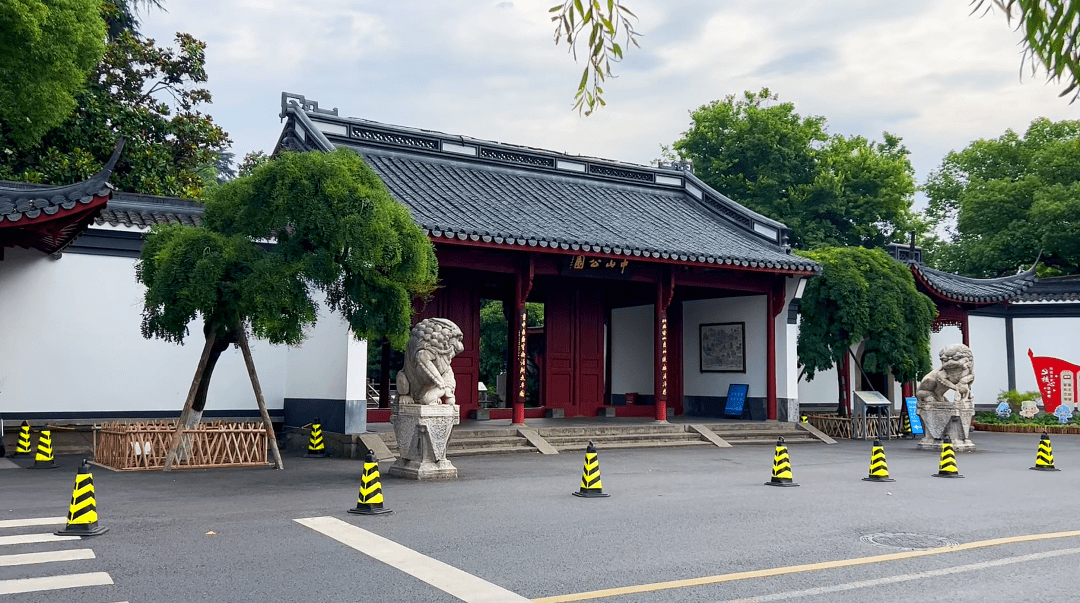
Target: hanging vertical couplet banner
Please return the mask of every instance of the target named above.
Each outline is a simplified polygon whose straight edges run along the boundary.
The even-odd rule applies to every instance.
[[[1053,414],[1059,405],[1064,404],[1072,408],[1077,407],[1077,379],[1080,366],[1052,357],[1035,356],[1029,348],[1028,353],[1041,394],[1044,409],[1046,413]]]

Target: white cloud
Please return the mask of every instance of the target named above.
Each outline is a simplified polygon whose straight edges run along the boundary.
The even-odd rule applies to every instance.
[[[951,150],[962,148],[975,138],[998,137],[1008,128],[1023,130],[1033,118],[1072,119],[1078,109],[1057,96],[1060,86],[1043,84],[1042,76],[1019,78],[1019,37],[998,13],[974,18],[966,0],[908,0],[899,4],[848,0],[825,3],[743,0],[626,0],[640,18],[641,49],[631,48],[605,87],[608,106],[586,119],[569,110],[582,67],[552,43],[551,0],[445,0],[435,3],[317,0],[301,4],[272,0],[190,0],[144,16],[144,32],[163,41],[184,30],[207,42],[209,82],[215,101],[210,112],[233,137],[238,155],[257,149],[270,150],[282,128],[277,117],[281,91],[297,92],[352,116],[482,138],[641,163],[660,156],[660,145],[673,143],[689,124],[688,111],[712,100],[766,86],[796,104],[798,112],[825,116],[832,132],[879,139],[883,129],[904,137],[920,180]]]

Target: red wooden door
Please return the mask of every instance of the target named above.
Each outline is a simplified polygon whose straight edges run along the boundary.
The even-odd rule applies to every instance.
[[[545,405],[550,408],[562,408],[568,416],[596,416],[603,403],[604,391],[604,311],[601,286],[593,283],[571,282],[566,286],[552,287],[545,299],[545,332],[547,345],[544,389]]]
[[[568,287],[550,287],[544,301],[545,348],[545,363],[543,395],[543,404],[546,408],[562,408],[567,416],[579,415],[575,402],[573,373],[574,369],[573,352],[574,312],[573,305],[574,292]]]
[[[596,416],[604,402],[605,383],[604,360],[605,347],[604,342],[604,329],[605,317],[601,284],[588,282],[582,285],[577,292],[577,339],[576,343],[577,377],[577,401],[581,414],[588,416]]]

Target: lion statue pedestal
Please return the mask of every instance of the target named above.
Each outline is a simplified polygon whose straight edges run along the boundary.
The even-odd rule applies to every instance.
[[[462,332],[452,321],[439,318],[429,318],[419,323],[412,329],[406,350],[404,367],[397,374],[398,399],[391,407],[391,419],[398,445],[399,457],[389,470],[388,475],[418,480],[452,479],[458,476],[457,468],[446,458],[446,450],[453,426],[460,423],[459,407],[455,402],[456,381],[450,364],[453,357],[463,350]]]
[[[975,451],[976,447],[969,437],[970,426],[975,413],[974,400],[971,390],[974,379],[973,366],[973,355],[967,346],[960,344],[946,346],[939,354],[941,366],[925,376],[919,383],[916,393],[918,414],[923,424],[925,436],[917,445],[917,449],[939,451],[944,437],[949,435],[954,451]],[[951,400],[946,396],[950,392],[954,393]]]

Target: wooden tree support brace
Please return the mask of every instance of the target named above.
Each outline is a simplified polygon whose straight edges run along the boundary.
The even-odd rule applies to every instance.
[[[265,404],[263,395],[243,325],[239,325],[238,330],[238,342],[243,354],[256,399],[257,404],[264,423],[268,439],[268,443],[273,453],[277,469],[284,470],[283,464],[271,421]]]

